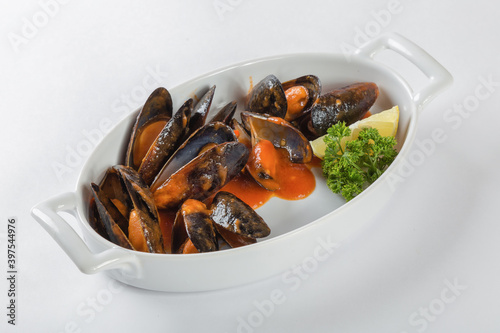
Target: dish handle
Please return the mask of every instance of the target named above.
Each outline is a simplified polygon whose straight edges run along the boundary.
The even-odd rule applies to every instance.
[[[373,59],[375,55],[387,49],[394,51],[402,56],[411,62],[425,74],[429,80],[428,85],[424,87],[419,91],[413,94],[413,100],[419,109],[421,109],[445,89],[453,83],[453,77],[444,67],[425,51],[417,45],[397,33],[387,33],[365,44],[358,49],[355,54],[368,57]]]
[[[99,253],[93,253],[78,234],[69,223],[57,213],[63,211],[69,212],[76,216],[76,197],[74,192],[67,192],[59,195],[40,203],[32,208],[31,214],[59,245],[82,272],[88,274],[92,274],[108,270],[119,269],[124,276],[131,278],[140,278],[142,273],[138,259],[135,255],[124,249],[118,248],[112,248]]]

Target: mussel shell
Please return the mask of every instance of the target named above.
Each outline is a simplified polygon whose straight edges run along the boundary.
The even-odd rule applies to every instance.
[[[234,248],[244,246],[256,243],[258,241],[254,238],[246,237],[230,231],[219,225],[215,223],[216,230],[221,237],[219,237],[219,242],[221,242],[225,245],[226,243],[229,247]],[[219,249],[221,246],[219,244]]]
[[[245,111],[240,114],[243,121],[243,125],[249,130],[252,136],[252,140],[267,140],[273,143],[274,146],[278,148],[284,148],[288,151],[290,160],[295,163],[309,163],[312,159],[313,156],[310,144],[306,137],[298,130],[289,123],[283,119],[275,117],[270,117]]]
[[[285,92],[290,88],[296,86],[303,86],[308,92],[308,98],[307,102],[301,112],[296,114],[290,114],[288,111],[285,117],[286,121],[291,121],[300,117],[309,112],[311,108],[321,93],[321,88],[322,88],[320,79],[316,76],[312,75],[306,75],[295,79],[284,82],[282,86]]]
[[[176,214],[174,222],[172,227],[171,238],[171,253],[179,253],[179,251],[183,246],[188,238],[189,238],[187,232],[184,221],[184,217],[180,208]]]
[[[204,125],[212,103],[216,87],[215,85],[208,90],[196,104],[193,108],[190,116],[189,125],[189,130],[187,135],[189,136]]]
[[[168,121],[172,116],[172,101],[171,96],[167,89],[159,87],[149,96],[137,117],[132,131],[125,157],[125,165],[133,168],[137,170],[140,166],[134,164],[134,150],[137,139],[142,129],[151,124],[158,121]]]
[[[134,208],[138,208],[144,211],[148,210],[147,211],[150,216],[155,219],[158,219],[158,212],[156,206],[154,202],[152,193],[148,186],[137,172],[131,168],[124,166],[118,165],[113,167],[120,175],[125,185],[129,197],[132,202]]]
[[[218,144],[237,140],[233,130],[228,126],[219,122],[212,123],[209,123],[200,128],[196,131],[182,144],[165,164],[152,183],[151,188],[154,191],[174,173],[199,155],[200,151],[210,144]]]
[[[173,228],[172,229],[172,253],[179,253],[188,237],[199,252],[209,252],[218,250],[218,243],[214,225],[211,219],[209,212],[204,204],[198,200],[188,199],[183,204],[177,213]]]
[[[121,175],[116,167],[111,167],[107,169],[107,170],[102,180],[99,184],[100,189],[106,197],[112,199],[113,204],[118,210],[120,212],[124,219],[127,219],[129,215],[131,210],[133,209],[133,205],[124,182]],[[128,227],[128,223],[122,223],[118,221],[121,227],[126,229]],[[127,232],[125,229],[124,231],[126,234]]]
[[[266,77],[253,87],[249,95],[246,110],[257,113],[266,114],[283,118],[285,117],[287,109],[287,103],[286,96],[280,81],[272,74]]]
[[[163,166],[168,160],[173,152],[177,149],[188,130],[187,126],[189,122],[191,112],[193,105],[193,100],[189,98],[181,107],[163,129],[160,133],[144,158],[139,170],[139,172],[147,184],[151,184],[154,179]]]
[[[93,196],[90,200],[88,215],[89,217],[89,225],[100,235],[104,238],[109,240],[109,238],[107,234],[107,232],[101,219],[98,211],[94,197]]]
[[[231,126],[235,133],[237,133],[237,139],[239,142],[244,144],[249,149],[253,148],[252,147],[250,134],[244,126],[235,119],[233,118],[231,121]]]
[[[244,145],[238,142],[225,142],[209,149],[191,161],[172,175],[160,186],[153,193],[155,201],[158,208],[174,208],[178,207],[187,199],[196,199],[201,201],[212,195],[239,173],[247,162],[249,154],[248,148]]]
[[[229,125],[236,111],[237,106],[237,102],[236,101],[232,101],[219,110],[210,120],[209,122],[222,122],[228,125]]]
[[[124,218],[106,195],[102,192],[97,184],[91,183],[91,191],[102,223],[106,231],[109,240],[114,243],[122,247],[129,249],[134,249],[128,238],[128,223],[126,220],[127,228],[120,227],[118,223],[124,224],[118,220]],[[118,222],[114,219],[117,218]]]
[[[140,176],[137,171],[130,167],[118,165],[108,169],[101,183],[102,187],[92,183],[91,188],[99,218],[106,230],[107,238],[116,244],[124,247],[134,249],[129,239],[129,221],[132,210],[136,212],[136,216],[139,218],[145,243],[149,252],[164,253],[162,235],[159,224],[158,213],[157,209],[153,200],[153,196],[147,185]]]
[[[270,228],[258,214],[248,205],[233,194],[225,191],[220,191],[215,196],[212,202],[210,216],[215,223],[220,226],[229,231],[245,237],[258,238],[267,237],[270,233]]]
[[[377,85],[371,82],[361,82],[346,86],[342,88],[334,90],[320,97],[311,109],[311,121],[316,135],[321,136],[326,134],[328,129],[337,122],[341,121],[345,122],[347,126],[361,119],[375,102],[378,96],[379,92]]]

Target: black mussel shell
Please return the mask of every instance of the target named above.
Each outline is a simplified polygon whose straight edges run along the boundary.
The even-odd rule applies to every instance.
[[[375,102],[378,96],[379,92],[377,85],[371,82],[362,82],[349,85],[339,89],[334,90],[320,97],[311,110],[311,122],[315,133],[318,137],[326,134],[328,129],[333,125],[340,121],[345,122],[347,126],[361,119],[372,106]]]
[[[287,109],[287,103],[285,93],[280,81],[272,74],[266,77],[253,87],[249,95],[246,110],[257,113],[266,114],[283,118],[285,117]]]
[[[159,121],[167,122],[172,116],[172,99],[170,94],[167,89],[160,87],[151,93],[138,115],[131,133],[131,137],[127,149],[125,159],[125,166],[133,167],[136,171],[139,168],[141,159],[140,157],[134,157],[134,153],[136,149],[135,146],[141,134],[148,126]]]

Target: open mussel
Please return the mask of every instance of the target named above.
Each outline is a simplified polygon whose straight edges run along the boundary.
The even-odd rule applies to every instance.
[[[124,216],[119,211],[109,198],[105,195],[95,183],[91,183],[91,190],[98,214],[98,219],[96,223],[100,224],[102,226],[96,228],[104,229],[106,233],[104,237],[108,239],[112,242],[122,247],[130,249],[134,249],[128,238],[128,222]]]
[[[284,89],[287,102],[287,111],[284,120],[291,121],[301,117],[309,111],[320,95],[321,91],[321,83],[318,77],[313,75],[306,75],[295,79],[287,81],[282,84],[283,89]]]
[[[201,252],[209,252],[218,250],[218,243],[215,228],[210,216],[210,212],[207,208],[205,204],[197,200],[191,199],[187,199],[182,205],[177,214],[172,231],[172,253],[178,253]]]
[[[343,87],[332,91],[324,95],[320,96],[312,108],[310,114],[310,120],[314,134],[318,137],[326,134],[328,129],[337,122],[342,121],[349,125],[361,119],[372,106],[375,102],[378,96],[379,92],[377,85],[371,82],[360,82]]]
[[[312,106],[320,95],[321,91],[321,83],[318,77],[313,75],[305,75],[282,83],[273,75],[269,75],[259,82],[251,91],[248,97],[248,101],[246,110],[257,113],[280,117],[288,121],[294,120],[303,116],[310,111]]]
[[[158,135],[144,157],[138,171],[148,185],[151,184],[154,179],[163,166],[178,147],[187,133],[189,120],[193,105],[193,100],[191,99],[186,101],[165,126]]]
[[[192,199],[186,200],[178,211],[172,231],[172,253],[187,253],[208,252],[218,250],[221,239],[232,248],[255,243],[257,238],[267,237],[270,233],[270,229],[261,217],[249,206],[232,194],[228,192],[220,191],[215,196],[209,208],[200,201]],[[219,241],[217,235],[221,236]]]
[[[233,130],[228,126],[223,123],[217,122],[209,123],[200,128],[196,131],[182,144],[165,164],[151,185],[151,189],[154,191],[170,177],[174,173],[192,160],[205,150],[221,143],[235,141],[237,140]]]
[[[145,103],[136,119],[131,135],[128,146],[125,159],[125,165],[138,170],[138,169],[146,152],[143,147],[149,147],[153,142],[161,130],[172,116],[172,100],[170,94],[167,89],[160,87],[153,91]]]
[[[94,217],[102,224],[108,239],[116,244],[126,248],[147,252],[164,253],[162,235],[158,218],[158,212],[153,200],[153,195],[138,173],[134,169],[124,166],[115,166],[108,169],[107,173],[99,185],[92,183],[91,189],[98,216]]]
[[[278,117],[270,117],[245,111],[240,114],[244,124],[251,134],[252,149],[246,169],[255,180],[262,186],[268,190],[272,191],[276,191],[280,186],[277,176],[280,170],[279,161],[279,154],[275,148],[282,148],[286,150],[290,161],[294,163],[309,163],[312,159],[312,149],[308,140],[304,137],[300,131],[295,128],[289,123],[283,119]]]
[[[248,160],[249,152],[246,146],[238,142],[225,142],[211,148],[199,155],[173,174],[164,182],[154,190],[153,194],[157,207],[170,209],[179,207],[185,200],[190,199],[204,200],[216,192],[240,172]]]
[[[244,125],[251,134],[253,145],[263,140],[269,141],[277,148],[283,148],[288,151],[290,160],[295,163],[309,163],[312,159],[312,149],[309,142],[302,134],[302,133],[282,118],[274,117],[270,117],[249,112],[242,112],[241,117]]]

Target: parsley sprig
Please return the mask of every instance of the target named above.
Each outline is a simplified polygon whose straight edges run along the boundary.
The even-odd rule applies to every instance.
[[[335,193],[339,193],[348,201],[352,199],[378,178],[392,162],[398,154],[395,149],[396,141],[394,137],[382,137],[376,128],[366,128],[361,130],[357,139],[348,141],[342,139],[351,135],[351,129],[342,122],[339,122],[328,129],[327,134],[324,139],[326,146],[325,156],[322,165],[323,173],[327,179],[327,186]]]

